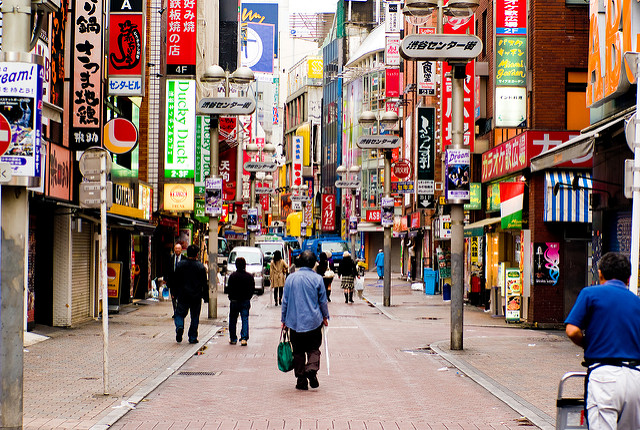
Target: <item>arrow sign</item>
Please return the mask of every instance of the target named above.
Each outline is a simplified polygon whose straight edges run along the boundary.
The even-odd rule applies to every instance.
[[[477,57],[482,51],[483,44],[480,38],[474,35],[458,34],[414,34],[403,37],[400,47],[400,55],[404,58],[410,60],[433,60],[453,62],[467,62]]]
[[[245,162],[244,165],[244,169],[249,172],[274,172],[277,167],[277,163],[273,162]]]
[[[12,139],[12,134],[11,127],[8,121],[4,115],[0,114],[0,156],[4,154],[10,146]]]
[[[399,136],[389,135],[368,135],[364,136],[360,136],[357,141],[356,144],[359,148],[364,149],[394,149],[399,147],[401,143],[401,140]]]
[[[12,173],[11,164],[7,163],[0,163],[0,183],[8,183],[12,178]]]
[[[248,115],[254,112],[256,108],[256,104],[255,100],[248,98],[236,98],[221,97],[217,98],[202,98],[198,104],[198,111],[205,114],[230,115]]]
[[[339,180],[335,182],[335,186],[338,188],[353,189],[357,189],[361,187],[361,183],[360,180]]]

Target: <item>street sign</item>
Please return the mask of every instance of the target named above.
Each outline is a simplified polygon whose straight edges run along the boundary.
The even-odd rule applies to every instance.
[[[401,139],[399,136],[389,135],[365,135],[359,137],[356,143],[357,146],[362,149],[394,149],[399,147],[401,143]]]
[[[10,146],[12,139],[12,134],[11,127],[8,121],[4,115],[0,114],[0,156],[4,154]]]
[[[291,201],[294,202],[310,202],[311,200],[309,196],[297,196],[293,195],[295,196],[291,196]]]
[[[86,208],[100,208],[100,182],[81,182],[79,189],[79,202],[81,207]],[[113,186],[111,181],[107,181],[106,184],[107,198],[106,203],[108,208],[112,207],[113,199],[112,190]]]
[[[244,169],[249,172],[274,172],[277,167],[277,162],[253,162],[249,161],[249,162],[244,163]]]
[[[242,98],[236,98],[221,97],[217,98],[202,98],[198,104],[198,112],[205,114],[228,115],[248,115],[254,112],[256,108],[256,103],[253,99],[244,97]]]
[[[11,164],[9,163],[0,163],[0,183],[8,183],[12,178],[12,173]]]
[[[453,62],[466,62],[477,57],[482,51],[483,44],[480,38],[474,35],[458,34],[412,34],[403,38],[400,48],[400,53],[403,58],[410,60],[433,60]]]
[[[274,192],[274,189],[271,187],[255,187],[255,192],[257,195],[266,194],[270,194]]]
[[[335,182],[335,186],[338,188],[353,189],[357,189],[361,187],[361,183],[360,180],[339,180]]]
[[[106,158],[106,169],[105,174],[109,173],[111,169],[111,158],[109,154],[104,148],[92,147],[84,151],[79,161],[79,169],[84,178],[94,181],[99,181],[100,177],[100,159],[103,153]]]

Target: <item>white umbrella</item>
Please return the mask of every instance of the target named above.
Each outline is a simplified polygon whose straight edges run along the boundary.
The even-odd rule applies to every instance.
[[[325,351],[327,367],[327,375],[330,375],[330,362],[329,358],[328,339],[328,326],[323,326],[324,341],[325,347]]]

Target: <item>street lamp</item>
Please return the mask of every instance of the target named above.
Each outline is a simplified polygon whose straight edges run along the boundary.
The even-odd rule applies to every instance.
[[[338,175],[344,178],[346,174],[347,175],[352,177],[345,179],[357,180],[359,179],[359,175],[361,168],[360,166],[355,164],[347,168],[343,165],[339,166],[336,171]],[[350,210],[350,216],[354,216],[360,218],[355,209],[355,201],[357,188],[350,188],[351,193]],[[352,254],[356,259],[356,236],[357,232],[353,232],[349,231],[351,242],[351,250]]]
[[[383,306],[390,306],[391,286],[391,225],[384,225],[384,243],[383,247],[384,253],[384,267],[383,290]],[[383,113],[379,119],[372,111],[364,111],[359,118],[359,124],[365,128],[369,128],[378,122],[387,129],[393,128],[396,124],[398,120],[398,115],[392,111],[387,111]],[[391,183],[391,150],[384,148],[384,192],[385,198],[390,199]],[[378,133],[380,131],[378,126]]]
[[[211,84],[214,88],[214,96],[220,96],[219,84],[224,83],[224,92],[222,97],[213,97],[216,99],[223,98],[229,98],[230,88],[230,84],[234,84],[238,90],[244,90],[254,79],[253,72],[247,67],[241,67],[232,73],[231,75],[218,65],[212,65],[207,68],[205,73],[201,78],[202,84]],[[209,291],[208,318],[217,318],[217,303],[218,243],[218,215],[209,217],[209,260],[208,264],[209,278]],[[210,114],[210,178],[216,178],[219,174],[219,116],[225,112],[213,111]]]
[[[274,145],[269,143],[261,147],[255,143],[246,144],[246,151],[250,154],[255,154],[257,162],[262,164],[262,153],[271,155],[271,154],[275,153],[276,149]],[[249,205],[250,209],[256,209],[256,200],[255,181],[259,173],[261,180],[265,179],[266,175],[265,170],[259,171],[250,171],[250,201]],[[248,231],[249,246],[255,246],[255,231],[252,229]],[[265,162],[264,168],[267,167]]]
[[[406,0],[403,9],[404,16],[425,17],[430,15],[437,10],[437,34],[443,34],[443,16],[458,17],[468,17],[472,16],[479,5],[479,0],[449,0],[446,6],[444,6],[444,0]]]

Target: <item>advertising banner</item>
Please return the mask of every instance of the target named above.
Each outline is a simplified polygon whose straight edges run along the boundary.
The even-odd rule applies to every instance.
[[[366,210],[366,222],[380,223],[381,221],[381,211],[378,209],[372,209],[370,210]]]
[[[11,164],[12,176],[41,177],[41,116],[43,73],[43,67],[37,64],[13,62],[1,62],[0,67],[0,112],[7,120],[11,129],[11,140],[5,153],[0,159],[1,162]],[[9,137],[7,132],[5,144]]]
[[[384,227],[392,227],[394,224],[394,200],[392,197],[388,198],[384,196],[381,200],[381,225]]]
[[[391,36],[387,35],[385,39],[385,65],[390,66],[396,66],[400,65],[400,46],[402,39],[398,36]]]
[[[358,220],[357,216],[350,216],[349,219],[349,234],[355,234],[357,233],[358,225]]]
[[[102,42],[103,26],[103,2],[97,2],[90,0],[76,0],[74,7],[75,15],[73,53],[73,85],[72,128],[70,136],[71,147],[75,150],[83,150],[93,146],[101,146],[102,124],[101,118],[103,102],[102,88],[103,62]]]
[[[470,199],[469,203],[464,203],[464,210],[482,210],[481,200],[482,202],[481,193],[481,183],[470,183]]]
[[[506,292],[505,317],[506,321],[513,321],[517,322],[520,321],[522,301],[522,286],[519,268],[505,268],[505,282]]]
[[[144,45],[143,0],[110,0],[109,19],[109,41],[108,72],[109,94],[120,95],[136,95],[143,96],[142,79],[144,72]]]
[[[448,148],[446,152],[445,166],[446,172],[445,191],[446,199],[452,202],[466,200],[467,202],[470,198],[470,151],[467,149],[456,149]]]
[[[432,61],[417,61],[417,91],[419,96],[436,96],[436,62]]]
[[[49,196],[66,201],[72,200],[72,186],[73,164],[71,155],[71,151],[66,148],[50,143],[49,146],[48,171],[48,186],[45,193]]]
[[[259,229],[258,218],[258,209],[256,208],[249,208],[247,211],[247,229],[251,231],[256,231]]]
[[[521,127],[526,124],[527,104],[526,106],[527,96],[527,91],[526,87],[498,87],[495,88],[496,99],[495,108],[495,117],[496,127]]]
[[[496,35],[504,35],[517,34],[526,35],[526,26],[527,16],[526,14],[527,0],[496,0],[495,4],[496,10],[496,16],[495,20],[496,30]]]
[[[321,211],[322,215],[321,220],[321,227],[322,231],[331,231],[335,230],[336,226],[335,207],[335,194],[322,194],[322,204]]]
[[[251,45],[265,45],[262,42],[254,39],[252,41],[247,31],[249,23],[268,24],[272,25],[274,35],[279,35],[278,20],[278,3],[275,1],[270,3],[268,2],[260,3],[242,2],[241,7],[241,45],[243,50]],[[278,37],[272,40],[272,57],[277,58],[278,52]]]
[[[195,80],[182,80],[168,79],[166,83],[167,87],[165,132],[165,178],[194,178],[195,152],[196,101],[196,91]]]
[[[291,180],[291,184],[300,186],[302,183],[303,155],[303,136],[293,136],[293,143],[292,166],[291,172],[292,176]]]
[[[537,243],[534,243],[534,263],[533,268],[534,286],[549,285],[553,286],[557,284],[559,277],[559,246],[560,244],[556,242],[541,242]]]
[[[526,37],[504,36],[496,36],[497,47],[496,56],[496,86],[505,86],[526,87],[526,78],[527,64],[526,51],[527,53]]]
[[[394,98],[399,97],[400,91],[400,69],[390,68],[384,70],[386,75],[385,80],[385,93],[387,98]]]
[[[403,16],[401,13],[401,3],[397,1],[386,1],[385,28],[385,33],[399,33],[403,28]]]
[[[164,210],[175,212],[189,212],[194,210],[194,189],[193,184],[172,184],[166,183],[164,186]]]
[[[417,110],[416,121],[417,133],[417,156],[416,160],[417,180],[417,199],[418,207],[422,209],[429,209],[435,207],[435,141],[436,124],[435,117],[435,108],[429,107],[419,107]]]
[[[195,75],[196,71],[195,69],[196,61],[197,0],[186,0],[184,1],[168,1],[167,12],[166,47],[167,57],[166,61],[167,69],[167,75]]]
[[[500,197],[501,219],[501,225],[502,229],[522,229],[522,213],[523,207],[525,182],[504,182],[500,184]]]
[[[195,134],[196,138],[195,157],[195,170],[194,174],[195,194],[197,196],[201,196],[204,194],[205,186],[205,180],[210,174],[210,117],[207,115],[196,115],[196,130]]]
[[[275,37],[275,27],[273,24],[259,23],[248,23],[246,27],[246,41],[242,44],[241,51],[241,65],[248,67],[255,72],[273,73]]]
[[[207,178],[205,182],[206,195],[205,200],[205,215],[212,216],[220,216],[222,212],[223,198],[223,194],[222,190],[223,182],[221,178]]]

